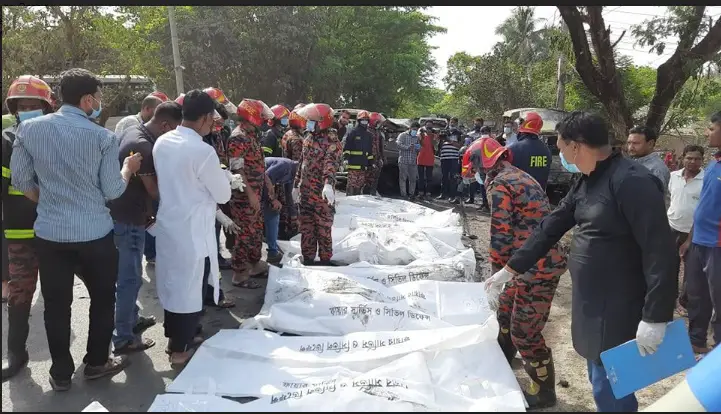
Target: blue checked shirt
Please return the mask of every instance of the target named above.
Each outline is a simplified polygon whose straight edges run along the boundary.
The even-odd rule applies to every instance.
[[[398,164],[411,165],[416,165],[418,152],[414,146],[419,142],[417,137],[411,136],[407,131],[402,133],[397,137],[396,142],[399,152]]]
[[[119,141],[112,132],[92,122],[80,108],[64,104],[57,112],[22,122],[18,127],[11,157],[12,185],[24,193],[39,186],[39,199],[34,227],[36,236],[44,240],[67,243],[97,240],[107,235],[113,228],[113,221],[105,201],[117,198],[125,191],[126,185],[121,176],[118,163],[119,155]]]

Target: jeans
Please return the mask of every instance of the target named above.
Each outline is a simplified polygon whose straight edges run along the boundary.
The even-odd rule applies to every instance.
[[[155,241],[155,237],[146,232],[145,233],[145,240],[144,255],[147,260],[154,260],[156,256]],[[159,201],[152,200],[154,212],[157,212],[159,205]]]
[[[441,159],[442,179],[442,186],[441,193],[448,197],[455,197],[457,190],[456,175],[460,172],[460,168],[458,159]]]
[[[277,243],[278,237],[280,214],[278,211],[273,210],[270,206],[266,206],[263,210],[264,220],[265,236],[269,255],[276,255],[278,252],[278,247]]]
[[[118,272],[118,253],[113,241],[112,230],[108,235],[92,241],[64,243],[35,238],[39,261],[41,288],[45,306],[44,313],[44,321],[52,363],[49,374],[56,380],[69,380],[75,371],[75,366],[70,350],[71,324],[71,307],[75,274],[79,267],[85,285],[90,295],[89,329],[85,356],[82,361],[91,366],[104,365],[108,359],[114,323],[115,297],[115,288]]]
[[[115,329],[113,336],[113,343],[116,349],[121,347],[134,340],[136,336],[133,331],[138,319],[139,308],[136,303],[139,292],[142,285],[142,259],[146,237],[145,232],[145,226],[134,225],[116,222],[114,228],[114,237],[115,245],[118,251],[118,274],[116,286]]]
[[[426,166],[418,165],[418,183],[416,189],[419,194],[422,193],[425,195],[430,195],[430,186],[432,182],[432,176],[433,166]]]
[[[607,374],[602,364],[589,360],[587,362],[589,381],[591,382],[593,395],[598,412],[636,412],[638,409],[638,401],[633,393],[619,400],[614,395],[611,388],[611,384],[607,377]]]
[[[692,242],[685,256],[685,272],[684,276],[687,283],[687,292],[688,300],[687,307],[689,323],[689,334],[692,345],[699,347],[706,347],[709,324],[711,325],[715,342],[721,344],[721,301],[721,247],[709,247],[696,244]]]

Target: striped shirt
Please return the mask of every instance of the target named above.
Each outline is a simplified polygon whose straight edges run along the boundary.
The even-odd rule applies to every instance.
[[[447,159],[452,159],[459,160],[459,150],[456,144],[451,142],[446,141],[441,144],[440,153],[440,157],[442,160]]]
[[[133,126],[136,126],[144,124],[140,115],[140,113],[134,115],[130,115],[123,118],[117,123],[115,130],[115,134],[118,135],[125,130]]]
[[[118,167],[119,141],[112,132],[90,121],[84,111],[74,106],[64,105],[57,112],[22,122],[18,127],[11,160],[12,185],[24,193],[36,188],[35,176],[39,186],[39,200],[34,228],[37,237],[54,242],[85,242],[105,237],[113,228],[113,221],[105,201],[120,197],[126,188]]]
[[[417,157],[418,152],[416,149],[416,145],[419,141],[417,136],[412,136],[407,131],[402,133],[397,137],[396,142],[399,151],[398,164],[411,165],[415,165]]]

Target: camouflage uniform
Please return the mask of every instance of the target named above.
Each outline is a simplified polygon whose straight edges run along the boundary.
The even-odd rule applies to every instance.
[[[36,204],[11,185],[10,159],[17,125],[2,131],[2,169],[3,227],[7,250],[8,262],[2,264],[7,267],[9,279],[8,284],[8,354],[20,355],[25,353],[27,340],[29,332],[29,320],[31,305],[38,281],[38,259],[34,243],[34,232],[33,227],[36,216]]]
[[[545,385],[543,381],[552,381],[551,349],[547,347],[542,332],[549,315],[551,304],[561,275],[566,269],[566,255],[555,246],[524,276],[531,278],[514,277],[501,294],[499,300],[498,320],[500,326],[499,343],[510,363],[517,349],[523,358],[526,371],[532,379],[531,395],[539,390],[539,384]],[[495,271],[505,266],[515,250],[521,247],[544,217],[550,214],[551,210],[547,196],[541,187],[530,175],[504,161],[500,169],[492,170],[487,175],[486,186],[491,204],[491,224],[490,259]]]
[[[374,129],[369,130],[369,131],[373,137],[372,150],[373,158],[374,162],[372,167],[370,167],[365,171],[366,175],[365,182],[367,186],[366,190],[368,194],[375,195],[377,191],[378,184],[384,162],[383,145],[381,132]]]
[[[280,212],[279,239],[289,239],[298,233],[299,229],[298,218],[298,210],[295,204],[291,202],[291,205],[284,205]],[[303,143],[303,135],[291,127],[283,136],[280,143],[282,151],[283,157],[296,161],[300,161],[302,155]],[[279,186],[275,189],[278,200],[286,200],[287,196],[284,191],[283,186]]]
[[[321,261],[329,261],[332,256],[332,245],[331,230],[335,209],[322,198],[322,190],[326,182],[335,188],[335,175],[340,165],[342,153],[341,146],[336,130],[329,129],[316,134],[309,134],[304,140],[300,167],[297,171],[295,181],[295,187],[300,189],[300,217],[301,249],[304,260],[310,261],[314,260],[317,252]]]
[[[236,236],[232,251],[232,270],[237,271],[242,271],[248,266],[260,262],[263,239],[263,219],[262,212],[253,209],[246,194],[233,189],[230,202],[230,217],[240,228],[240,233]],[[247,181],[244,192],[253,191],[260,201],[265,183],[265,162],[262,148],[255,132],[253,126],[242,120],[239,125],[232,133],[227,145],[227,156],[229,160],[229,167],[232,173],[243,173]]]

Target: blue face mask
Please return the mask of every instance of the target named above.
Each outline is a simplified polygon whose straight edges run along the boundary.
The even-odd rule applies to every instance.
[[[93,119],[98,118],[102,110],[102,103],[99,101],[97,99],[93,98],[97,103],[98,101],[98,109],[93,109],[92,113],[89,116],[89,118]]]
[[[364,126],[364,127],[368,125],[368,121],[366,120],[363,120],[359,121],[360,125]]]
[[[410,135],[414,137],[417,136],[417,130],[411,130],[410,133]]]
[[[562,165],[568,172],[573,173],[579,173],[581,172],[575,164],[568,163],[564,156],[562,151],[561,153],[560,151],[560,156],[562,164]]]
[[[310,132],[314,132],[316,124],[316,121],[308,120],[306,124],[306,130]]]
[[[285,118],[281,118],[280,123],[284,127],[288,125],[288,121],[289,122],[287,117],[283,117]]]
[[[44,115],[44,113],[42,109],[37,110],[20,112],[19,111],[17,115],[20,122],[26,121],[26,120],[30,119]]]

